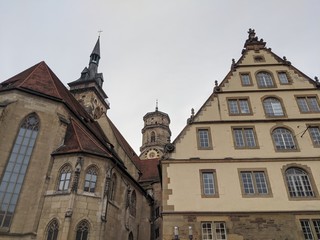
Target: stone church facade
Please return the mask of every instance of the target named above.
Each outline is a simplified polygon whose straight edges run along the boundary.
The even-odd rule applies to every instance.
[[[106,101],[107,96],[102,89],[103,75],[97,71],[100,57],[99,39],[90,57],[89,66],[84,69],[79,80],[70,83],[70,92],[60,81],[46,64],[42,62],[1,83],[0,88],[0,171],[1,175],[0,190],[0,239],[75,239],[79,240],[94,239],[151,239],[150,221],[152,212],[153,199],[138,182],[142,174],[139,168],[140,160],[115,126],[105,113],[110,108]]]

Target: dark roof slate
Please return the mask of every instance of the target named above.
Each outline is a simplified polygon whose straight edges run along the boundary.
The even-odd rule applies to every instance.
[[[73,153],[82,152],[90,153],[107,157],[111,157],[111,155],[105,147],[98,141],[77,122],[75,119],[71,119],[69,126],[68,124],[66,135],[64,140],[64,144],[56,150],[53,154]]]

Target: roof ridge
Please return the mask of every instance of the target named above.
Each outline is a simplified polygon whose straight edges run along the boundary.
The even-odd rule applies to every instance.
[[[32,75],[40,66],[44,64],[45,65],[46,65],[44,61],[39,62],[38,64],[34,65],[34,68],[28,76],[23,80],[22,81],[19,85],[22,86],[25,81],[27,81]]]
[[[104,148],[106,146],[104,146],[94,139],[91,134],[90,135],[86,129],[85,129],[72,118],[71,121],[73,122],[73,126],[75,126],[79,128],[95,145],[100,149],[105,152],[108,149]],[[76,133],[77,135],[76,136],[82,150],[85,150],[82,145],[80,139],[78,138],[78,134]],[[75,130],[76,132],[76,129]]]

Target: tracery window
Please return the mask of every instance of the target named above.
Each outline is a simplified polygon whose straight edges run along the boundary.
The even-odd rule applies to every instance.
[[[285,128],[277,128],[273,130],[272,135],[273,140],[276,150],[296,150],[297,148],[293,135],[290,130],[289,130]]]
[[[76,240],[86,240],[88,239],[89,231],[89,224],[86,220],[82,220],[77,226],[76,233]]]
[[[131,231],[128,237],[128,240],[134,240],[132,232]]]
[[[315,197],[315,193],[314,192],[307,172],[300,168],[294,167],[290,167],[292,168],[288,168],[285,172],[287,183],[288,190],[290,197],[296,198],[303,197]]]
[[[47,228],[47,235],[46,240],[57,240],[59,229],[59,225],[56,219],[52,220],[49,224]]]
[[[115,172],[112,176],[110,186],[110,200],[113,201],[116,199],[116,195],[117,179]]]
[[[95,191],[97,179],[97,168],[93,166],[94,167],[90,167],[87,171],[85,177],[84,191],[94,193]]]
[[[265,99],[264,98],[263,103],[264,109],[267,116],[271,117],[275,117],[284,116],[284,112],[280,101],[277,98],[269,97]]]
[[[68,164],[67,163],[60,171],[59,182],[58,187],[58,191],[67,191],[69,188],[70,183],[71,179],[71,175],[72,171],[71,166]]]
[[[16,206],[20,193],[21,189],[30,160],[31,156],[39,130],[39,120],[38,116],[34,112],[26,117],[22,122],[12,150],[0,184],[0,204],[1,208],[0,215],[0,227],[9,227],[11,223]]]
[[[137,201],[136,197],[136,193],[134,189],[131,194],[130,201],[130,206],[129,210],[131,215],[135,217],[136,215],[136,203]]]

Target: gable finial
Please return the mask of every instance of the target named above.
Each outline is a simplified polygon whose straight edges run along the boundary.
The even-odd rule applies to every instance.
[[[254,29],[249,28],[248,35],[249,33],[248,39],[252,39],[250,40],[254,39],[256,34]]]
[[[156,99],[156,109],[154,110],[158,111],[158,99]]]
[[[258,37],[257,37],[254,29],[249,28],[248,32],[248,38],[245,43],[244,46],[244,48],[248,50],[249,49],[253,50],[251,49],[258,50],[264,48],[266,44],[263,39],[260,39],[259,41]]]

